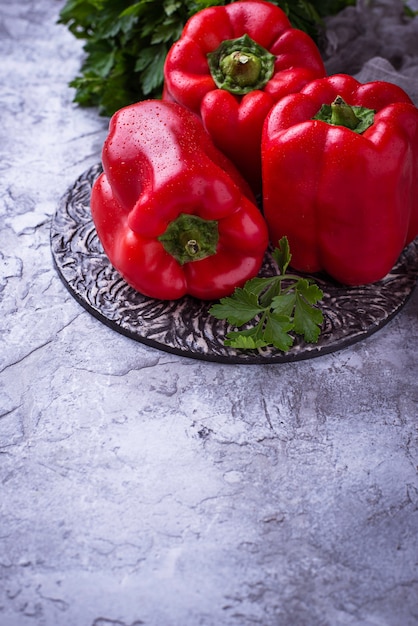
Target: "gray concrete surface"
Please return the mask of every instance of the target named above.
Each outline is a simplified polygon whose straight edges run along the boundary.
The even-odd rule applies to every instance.
[[[49,244],[49,223],[61,196],[81,173],[99,160],[108,120],[73,104],[68,82],[80,68],[81,46],[56,20],[62,1],[38,0],[10,3],[0,0],[0,609],[0,626],[363,626],[417,626],[418,615],[418,291],[390,323],[370,338],[342,351],[304,362],[261,366],[224,365],[181,358],[149,348],[121,336],[91,317],[68,293],[53,268]]]

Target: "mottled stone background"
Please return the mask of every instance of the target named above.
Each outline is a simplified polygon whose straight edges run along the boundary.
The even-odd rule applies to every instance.
[[[108,120],[73,104],[68,82],[78,72],[82,56],[81,43],[56,23],[62,0],[0,0],[0,589],[0,626],[382,626],[417,626],[418,615],[418,291],[390,323],[368,339],[337,353],[297,363],[259,366],[224,365],[177,357],[142,345],[120,335],[90,316],[67,292],[52,265],[49,240],[50,220],[64,192],[80,174],[99,160]],[[329,70],[360,73],[364,80],[383,77],[401,83],[418,102],[418,21],[402,18],[400,1],[364,2],[330,21],[326,55]]]

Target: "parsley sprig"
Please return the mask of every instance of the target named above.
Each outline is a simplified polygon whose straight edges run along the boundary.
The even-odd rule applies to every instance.
[[[270,277],[258,277],[251,279],[241,288],[237,288],[231,296],[225,297],[209,308],[209,313],[216,318],[227,320],[232,326],[241,327],[254,320],[253,326],[239,330],[234,330],[228,333],[224,342],[226,346],[241,349],[255,349],[269,346],[273,346],[284,352],[288,351],[294,343],[295,335],[301,335],[307,343],[317,343],[320,333],[324,315],[317,305],[323,297],[323,292],[312,280],[287,272],[291,259],[289,244],[287,238],[283,236],[272,255],[278,267],[278,274]]]

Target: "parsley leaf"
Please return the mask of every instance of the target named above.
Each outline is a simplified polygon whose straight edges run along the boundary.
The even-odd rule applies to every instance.
[[[227,319],[232,324],[236,326],[243,325],[264,311],[259,304],[257,296],[246,289],[237,288],[232,296],[225,297],[220,300],[220,304],[216,304],[211,307],[211,314],[219,319]]]
[[[243,349],[255,349],[267,346],[268,345],[267,341],[263,337],[263,331],[262,326],[259,324],[250,329],[242,331],[233,331],[228,334],[225,343],[226,346]]]
[[[264,337],[268,345],[272,345],[285,352],[293,345],[294,339],[289,333],[293,328],[293,325],[290,317],[285,315],[279,315],[272,312],[267,318],[264,331]]]
[[[306,342],[311,343],[315,343],[318,339],[320,332],[319,326],[323,320],[323,316],[321,311],[310,304],[304,299],[301,291],[296,289],[294,316],[294,331],[299,334],[303,335]]]
[[[224,345],[239,349],[257,349],[271,345],[284,352],[288,351],[294,343],[295,335],[301,335],[307,343],[316,343],[319,337],[323,320],[323,313],[317,306],[323,296],[321,289],[310,280],[287,272],[291,257],[288,240],[283,236],[272,255],[277,264],[279,273],[274,276],[252,278],[241,288],[237,288],[232,295],[221,299],[218,303],[211,306],[209,313],[217,319],[227,320],[230,325],[240,328],[253,320],[253,325],[249,328],[230,331],[226,336]]]

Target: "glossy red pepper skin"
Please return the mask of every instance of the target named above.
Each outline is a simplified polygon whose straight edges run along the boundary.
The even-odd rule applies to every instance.
[[[267,227],[248,186],[225,156],[216,149],[197,116],[179,105],[150,99],[121,109],[112,118],[102,154],[103,172],[94,184],[91,199],[92,217],[100,240],[111,263],[134,289],[149,297],[166,300],[177,299],[187,294],[207,300],[223,297],[258,273],[268,242]],[[167,251],[159,238],[180,215],[192,215],[217,224],[219,238],[214,252],[205,258],[181,263]]]
[[[223,6],[217,6],[205,9],[192,16],[184,27],[181,37],[171,48],[166,59],[164,71],[164,99],[173,100],[187,107],[199,115],[217,147],[221,149],[235,164],[257,193],[261,190],[261,163],[260,148],[262,128],[265,117],[275,102],[285,95],[299,91],[307,82],[325,75],[325,69],[319,52],[313,40],[303,32],[293,28],[284,12],[274,4],[260,0],[243,0]],[[217,87],[210,72],[207,55],[217,49],[222,42],[238,38],[247,33],[251,39],[274,55],[274,73],[263,89],[256,89],[244,95],[236,95],[222,88]]]
[[[314,81],[303,88],[300,93],[286,97],[272,109],[265,123],[262,142],[263,176],[263,208],[272,242],[286,234],[292,253],[292,267],[303,272],[324,272],[343,284],[358,285],[379,281],[391,270],[404,247],[418,235],[418,110],[406,93],[396,86],[385,82],[373,82],[363,85],[347,75],[338,75]],[[376,110],[373,123],[362,135],[346,128],[313,119],[323,103],[330,104],[340,95],[347,103]]]

